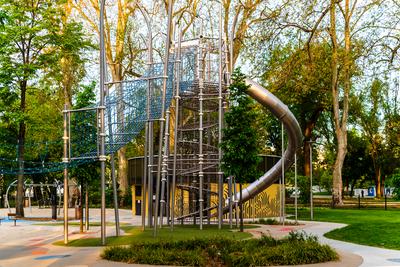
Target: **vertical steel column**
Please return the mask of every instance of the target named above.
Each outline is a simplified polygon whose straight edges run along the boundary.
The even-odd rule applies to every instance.
[[[166,123],[165,127],[164,144],[164,148],[162,164],[162,169],[161,190],[161,197],[160,204],[161,202],[160,213],[160,227],[164,226],[163,225],[164,213],[165,208],[166,210],[165,199],[165,190],[168,172],[167,167],[168,169],[169,145],[169,130],[170,114],[170,110],[166,110]]]
[[[149,142],[149,152],[148,173],[148,223],[149,227],[153,226],[154,207],[153,198],[154,193],[153,192],[153,185],[154,179],[152,169],[153,171],[154,157],[154,150],[153,135],[154,125],[153,121],[149,121],[149,136],[148,140]],[[149,95],[148,99],[150,99],[151,95],[150,90],[149,91]]]
[[[88,185],[86,181],[85,186],[85,225],[86,231],[89,230],[89,202]]]
[[[183,150],[182,145],[179,150],[180,152],[180,173],[181,171],[180,179],[180,183],[182,186],[184,182],[184,178],[182,174],[183,168]],[[180,191],[181,191],[180,208],[181,206],[180,212],[180,216],[182,217],[184,213],[184,191],[182,187]],[[181,110],[180,108],[180,117],[179,115],[180,120],[180,124],[182,127],[183,123],[183,105]],[[182,142],[183,138],[183,132],[181,129],[179,133],[180,134],[179,137],[180,142]],[[182,226],[184,222],[182,218],[181,220],[181,224]]]
[[[160,184],[161,174],[162,153],[163,143],[164,127],[165,117],[165,104],[167,86],[168,74],[169,51],[170,47],[170,39],[171,35],[172,21],[173,1],[171,0],[168,3],[168,18],[166,38],[165,49],[165,54],[163,76],[164,76],[162,97],[161,110],[161,119],[159,120],[160,126],[159,146],[158,151],[157,175],[156,188],[156,197],[154,227],[154,237],[157,233],[158,220],[159,202]]]
[[[236,224],[236,228],[238,228],[239,224],[239,208],[237,194],[237,188],[236,179],[235,177],[231,178],[235,180],[233,180],[234,195],[235,211],[235,216]]]
[[[228,184],[228,196],[229,214],[229,225],[232,230],[233,227],[233,221],[232,223],[233,218],[232,199],[232,178],[230,175],[228,178],[227,176]]]
[[[68,183],[68,164],[69,160],[68,149],[69,136],[67,124],[69,114],[68,110],[68,106],[66,103],[64,106],[63,115],[63,119],[64,137],[63,135],[64,151],[63,158],[62,160],[64,164],[64,169],[63,173],[64,177],[64,185],[63,189],[64,197],[63,203],[64,221],[64,244],[68,244],[68,188],[69,190]]]
[[[120,236],[120,230],[119,213],[118,200],[117,189],[117,185],[115,171],[115,161],[114,154],[111,154],[111,174],[113,190],[114,210],[115,218],[116,236]],[[111,125],[109,126],[111,130]],[[135,205],[135,203],[131,203],[134,205]]]
[[[116,179],[115,160],[114,155],[115,154],[111,153],[111,176],[113,189],[113,193],[114,211],[115,218],[116,236],[119,236],[120,234],[119,212],[118,202],[117,185]],[[110,149],[111,150],[113,144],[112,123],[112,118],[111,109],[109,109],[109,112],[107,112],[108,121],[109,127],[108,126],[109,131],[109,135]],[[106,64],[103,69],[106,70]],[[107,85],[107,93],[109,89]],[[106,76],[105,78],[105,83],[106,81]]]
[[[203,147],[203,104],[204,74],[204,68],[205,66],[203,56],[203,25],[201,24],[199,40],[199,80],[199,156],[198,154],[199,160],[199,217],[199,226],[201,231],[203,228],[203,185],[204,179],[203,166],[204,162]]]
[[[144,159],[144,163],[142,189],[142,201],[141,205],[142,225],[142,230],[146,229],[145,228],[146,206],[146,195],[147,180],[152,177],[150,172],[148,174],[149,156],[149,138],[150,104],[150,98],[151,82],[152,81],[148,80],[148,86],[146,108],[146,112],[147,116],[145,126],[145,136]],[[152,34],[151,24],[150,19],[139,2],[137,0],[136,4],[143,16],[144,17],[148,32],[147,48],[148,50],[148,73],[151,73],[151,70],[153,62]],[[151,217],[149,212],[149,226],[151,226]],[[150,211],[150,206],[151,202],[148,203]],[[147,193],[151,193],[148,189]]]
[[[281,192],[281,205],[282,223],[284,226],[285,222],[285,174],[284,155],[285,148],[284,141],[284,126],[282,122],[281,127],[281,150],[282,168],[282,175],[281,179],[282,183]]]
[[[313,142],[309,141],[310,153],[310,218],[312,221],[314,216],[313,211],[313,189],[312,191],[313,185],[313,165],[312,158],[313,160],[312,149],[312,143]]]
[[[297,225],[298,221],[298,196],[297,179],[297,150],[294,156],[295,156],[295,163],[294,161],[295,169],[295,187],[295,222]]]
[[[106,245],[106,230],[105,207],[105,163],[106,159],[105,152],[105,121],[104,116],[105,108],[104,104],[105,84],[105,51],[104,28],[104,20],[105,4],[105,0],[101,0],[100,15],[100,78],[100,104],[99,108],[100,122],[100,152],[99,159],[101,166],[101,241],[102,245]]]
[[[222,3],[220,3],[219,18],[219,79],[218,102],[218,144],[221,144],[222,140],[223,114],[223,107],[222,84],[223,80],[222,69],[222,33]],[[222,154],[222,150],[220,146],[218,146],[218,157],[219,161],[218,166],[218,228],[221,229],[223,221],[223,173],[221,169]]]
[[[176,64],[175,63],[176,69],[176,81],[175,98],[174,96],[175,102],[175,116],[174,139],[174,144],[173,167],[172,182],[171,203],[171,231],[174,227],[175,211],[175,199],[176,177],[177,158],[178,134],[179,115],[180,93],[180,89],[181,67],[181,52],[182,32],[180,28],[178,30],[178,39],[177,52],[176,50],[177,55]]]
[[[147,180],[147,176],[148,156],[148,117],[145,126],[145,137],[144,152],[143,173],[142,184],[142,188],[141,192],[142,196],[141,207],[142,231],[144,231],[146,227],[146,206]],[[146,107],[146,111],[148,110]],[[148,116],[148,112],[147,115]]]

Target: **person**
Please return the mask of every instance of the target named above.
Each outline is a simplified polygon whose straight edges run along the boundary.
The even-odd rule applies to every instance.
[[[364,190],[361,190],[361,197],[364,198]]]

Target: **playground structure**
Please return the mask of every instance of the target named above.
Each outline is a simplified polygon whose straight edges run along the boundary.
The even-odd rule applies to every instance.
[[[105,183],[105,162],[107,154],[112,155],[132,140],[144,130],[145,136],[144,175],[142,185],[142,227],[151,226],[155,233],[165,222],[173,228],[176,220],[183,220],[190,217],[202,229],[204,220],[208,220],[214,216],[218,216],[218,226],[222,226],[224,213],[228,212],[232,214],[232,199],[238,200],[239,191],[233,195],[231,181],[226,202],[223,197],[224,178],[221,169],[222,152],[219,144],[222,140],[223,114],[227,107],[227,99],[230,75],[229,43],[223,39],[222,22],[220,17],[219,38],[204,36],[201,25],[198,38],[184,41],[180,29],[172,30],[172,4],[168,8],[168,31],[166,35],[164,63],[154,63],[152,53],[152,36],[150,22],[143,11],[148,27],[148,59],[147,70],[141,78],[116,82],[106,82],[106,69],[104,55],[103,2],[100,19],[100,102],[98,106],[77,110],[64,109],[64,157],[65,167],[64,176],[68,177],[68,163],[78,160],[99,160],[101,164],[102,206],[102,242],[105,243],[104,191]],[[294,116],[282,102],[253,80],[246,80],[250,86],[248,94],[271,111],[282,123],[288,135],[288,146],[278,163],[261,177],[244,189],[242,193],[243,201],[247,201],[275,182],[290,167],[301,140],[301,133],[299,125]],[[188,214],[184,214],[184,203],[176,204],[183,201],[184,190],[193,195]],[[155,122],[158,130],[158,149],[155,145]],[[116,184],[112,158],[112,173],[113,185]],[[212,181],[218,184],[217,189],[209,187]],[[177,189],[181,197],[176,199]],[[171,43],[171,37],[177,39]]]
[[[0,173],[35,173],[45,166],[50,166],[47,171],[64,171],[64,186],[68,187],[69,169],[84,163],[100,161],[101,167],[101,240],[105,245],[105,167],[107,155],[111,156],[111,171],[114,193],[114,204],[117,208],[117,201],[114,154],[144,131],[145,141],[144,166],[145,170],[142,185],[142,227],[152,226],[156,235],[158,228],[166,223],[172,228],[177,221],[182,222],[188,218],[198,223],[201,230],[206,219],[208,223],[211,217],[217,217],[218,226],[222,227],[224,213],[229,213],[230,224],[232,222],[233,206],[239,200],[239,193],[234,190],[232,177],[227,177],[228,187],[228,198],[224,200],[224,176],[221,170],[222,151],[219,145],[222,139],[223,119],[224,112],[228,109],[227,100],[232,64],[232,40],[223,40],[222,18],[219,14],[219,38],[204,36],[202,24],[197,38],[185,41],[178,26],[173,30],[172,14],[173,4],[168,5],[168,17],[165,47],[164,62],[154,64],[151,25],[149,18],[142,12],[148,27],[148,60],[146,70],[140,78],[115,82],[107,82],[104,46],[104,12],[105,4],[102,0],[100,11],[100,99],[98,104],[90,107],[74,110],[65,105],[63,113],[64,117],[63,156],[62,162],[54,163],[41,162],[25,170],[0,168]],[[257,195],[280,178],[291,165],[302,138],[299,125],[294,116],[282,102],[261,86],[252,80],[246,80],[250,86],[248,94],[271,111],[282,123],[288,137],[287,148],[278,162],[261,177],[247,187],[243,189],[242,196],[244,202]],[[68,216],[64,216],[64,242],[68,244]],[[64,191],[64,214],[68,214],[68,191]],[[117,236],[119,232],[118,208],[115,211]],[[190,203],[182,203],[188,193],[192,195]],[[217,184],[216,188],[210,185]]]

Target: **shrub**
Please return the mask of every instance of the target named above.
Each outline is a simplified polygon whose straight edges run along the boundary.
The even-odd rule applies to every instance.
[[[390,184],[395,188],[393,192],[394,194],[393,198],[397,200],[400,200],[400,169],[396,169],[396,171],[391,175],[389,179],[390,179]]]
[[[328,246],[319,244],[316,237],[307,235],[303,232],[291,232],[287,238],[278,240],[268,236],[263,236],[259,239],[235,240],[224,238],[198,239],[194,239],[182,241],[168,241],[145,243],[135,243],[128,247],[114,247],[106,248],[102,254],[102,258],[114,261],[120,261],[130,263],[185,266],[243,266],[292,265],[314,263],[336,260],[338,255]]]

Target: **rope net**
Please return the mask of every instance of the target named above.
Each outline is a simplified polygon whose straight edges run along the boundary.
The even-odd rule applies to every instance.
[[[181,69],[180,75],[174,72],[176,62],[172,56],[169,61],[167,78],[163,76],[164,63],[158,63],[150,65],[143,76],[137,79],[129,80],[107,84],[107,94],[105,98],[105,150],[107,155],[113,154],[134,139],[143,130],[147,120],[160,120],[161,116],[164,78],[166,78],[166,90],[165,109],[169,108],[175,93],[177,74],[180,78],[179,91],[189,91],[195,77],[195,69],[196,55],[194,49],[182,54]],[[63,142],[61,138],[57,141],[29,144],[25,144],[25,162],[18,161],[18,144],[0,144],[0,174],[36,174],[62,171],[65,167],[72,168],[98,160],[100,148],[100,126],[99,105],[96,105],[82,109],[68,111],[67,127],[69,138],[68,146],[69,162],[64,164],[61,160],[63,153]]]

